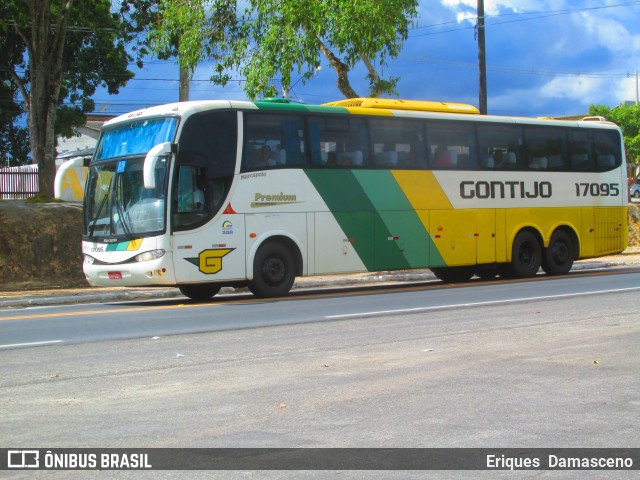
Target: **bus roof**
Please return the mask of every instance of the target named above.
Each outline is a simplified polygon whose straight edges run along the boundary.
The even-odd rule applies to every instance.
[[[445,102],[393,99],[381,98],[353,98],[343,100],[325,103],[322,105],[334,106],[389,109],[449,113],[480,114],[479,110],[475,106],[468,104]]]
[[[261,101],[219,100],[200,100],[167,104],[149,107],[118,116],[103,125],[107,127],[113,124],[144,118],[163,116],[189,116],[195,113],[216,109],[263,110],[297,112],[395,116],[429,119],[441,119],[484,122],[502,122],[516,124],[530,124],[564,126],[571,125],[580,127],[603,128],[618,128],[615,124],[599,118],[587,118],[583,120],[570,120],[541,117],[536,118],[487,115],[479,115],[478,109],[472,105],[459,103],[379,98],[354,98],[325,103],[321,105],[300,103],[285,99],[265,99]]]

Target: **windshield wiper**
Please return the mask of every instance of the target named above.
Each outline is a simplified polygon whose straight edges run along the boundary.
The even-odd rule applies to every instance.
[[[109,185],[107,190],[99,206],[98,210],[93,218],[93,223],[90,228],[90,232],[89,237],[93,239],[95,229],[97,224],[97,220],[99,219],[103,209],[110,195],[111,189],[113,182],[113,177],[111,177]]]
[[[132,239],[133,237],[132,233],[127,221],[126,221],[125,217],[121,203],[118,198],[118,184],[117,182],[113,194],[113,198],[112,200],[115,205],[118,216],[117,224],[118,221],[121,225],[127,238]]]

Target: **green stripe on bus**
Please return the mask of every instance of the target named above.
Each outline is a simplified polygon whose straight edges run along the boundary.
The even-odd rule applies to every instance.
[[[267,102],[261,101],[263,102],[253,102],[260,110],[275,111],[280,111],[284,113],[292,112],[315,113],[348,114],[350,113],[345,107],[335,106],[308,105],[297,103]]]
[[[305,172],[347,237],[366,268],[370,271],[375,270],[375,254],[374,245],[371,240],[373,237],[374,209],[372,204],[357,180],[349,170],[315,169],[309,169]]]
[[[368,270],[383,270],[427,267],[431,260],[440,265],[442,260],[428,233],[395,179],[389,171],[311,170],[305,172],[325,202]]]
[[[128,248],[129,244],[128,240],[127,242],[124,242],[112,244],[108,244],[105,251],[109,252],[114,251],[126,251]]]
[[[370,200],[377,214],[377,218],[384,226],[384,230],[376,224],[376,268],[384,270],[396,268],[423,268],[429,265],[429,252],[433,246],[429,235],[404,193],[391,173],[384,170],[354,170],[353,173]],[[399,253],[403,259],[396,258]]]

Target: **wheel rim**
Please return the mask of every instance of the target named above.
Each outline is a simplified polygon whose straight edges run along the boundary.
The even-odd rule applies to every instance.
[[[262,276],[265,282],[270,285],[277,285],[283,281],[286,275],[286,266],[283,260],[277,257],[267,257],[263,263],[262,268]]]
[[[532,267],[536,261],[536,257],[534,249],[532,245],[528,242],[522,244],[520,248],[518,257],[520,264],[526,267]]]
[[[568,246],[563,242],[556,242],[553,246],[553,258],[557,264],[563,264],[569,260],[570,255]]]

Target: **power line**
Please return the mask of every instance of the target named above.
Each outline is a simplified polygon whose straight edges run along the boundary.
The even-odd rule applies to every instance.
[[[530,15],[538,15],[538,16],[513,20],[508,20],[500,22],[490,22],[491,26],[527,21],[550,17],[590,11],[631,6],[640,5],[640,1],[632,1],[619,4],[609,5],[604,6],[557,10],[548,11],[516,12],[492,15],[485,15],[485,20],[509,16]],[[475,29],[475,26],[461,26],[457,28],[450,29],[437,32],[430,32],[411,35],[408,37],[409,39],[418,37],[435,35],[459,31]],[[446,25],[454,24],[460,22],[456,21],[452,21],[412,28],[410,30],[416,30],[426,28],[433,28]]]
[[[492,72],[503,72],[541,76],[572,76],[579,77],[620,79],[623,78],[630,78],[636,74],[629,72],[585,72],[581,71],[575,72],[547,70],[538,69],[526,67],[519,67],[495,65],[488,65],[488,70]],[[465,68],[477,68],[477,64],[472,62],[456,61],[432,57],[423,57],[415,58],[399,56],[397,60],[420,63],[426,63],[456,67]]]

